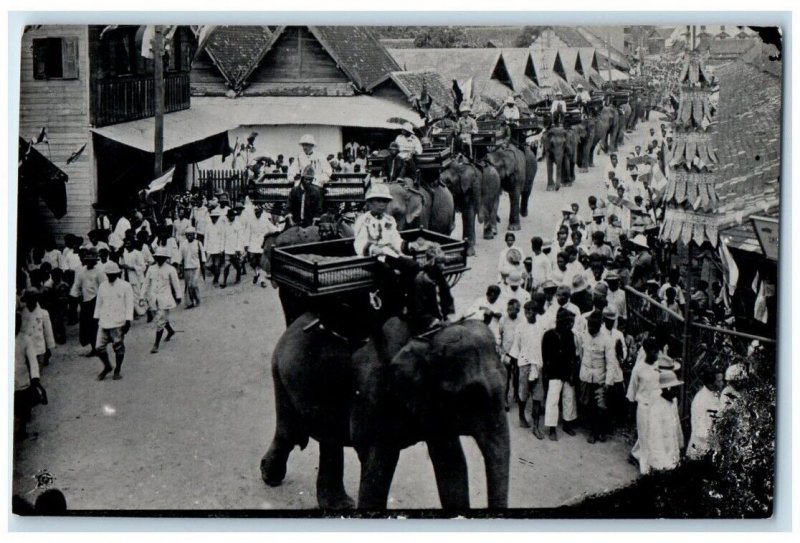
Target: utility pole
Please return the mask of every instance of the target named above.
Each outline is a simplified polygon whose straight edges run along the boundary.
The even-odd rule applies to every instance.
[[[607,62],[609,83],[613,83],[612,72],[611,64],[610,43],[611,39],[610,37],[606,40],[607,50]]]
[[[163,26],[157,25],[154,30],[153,48],[152,46],[154,61],[154,91],[155,113],[154,146],[154,179],[160,177],[162,173],[163,161],[163,150],[164,90],[163,55],[164,48],[163,41]]]

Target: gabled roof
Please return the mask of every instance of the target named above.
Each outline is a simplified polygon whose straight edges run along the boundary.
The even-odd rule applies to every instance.
[[[391,72],[381,80],[373,84],[370,90],[382,83],[388,80],[393,81],[398,88],[410,99],[416,96],[420,96],[424,87],[427,93],[436,104],[445,108],[451,107],[453,102],[449,86],[445,82],[436,71],[399,71]]]
[[[587,89],[591,88],[590,80],[587,76],[580,58],[579,50],[576,48],[570,48],[568,49],[559,49],[559,54],[562,60],[566,74],[567,82],[574,86],[581,84]],[[583,74],[578,72],[579,68]]]
[[[558,26],[553,28],[554,33],[564,44],[571,48],[578,47],[591,47],[592,43],[583,36],[581,32],[579,32],[577,28],[571,27],[564,27]]]
[[[512,79],[514,93],[519,95],[523,101],[529,104],[539,102],[545,98],[541,90],[534,82],[535,72],[534,62],[531,56],[531,50],[527,48],[504,48],[501,53]]]
[[[719,39],[708,41],[709,53],[712,57],[717,56],[732,56],[737,57],[742,55],[758,45],[758,40],[752,39]]]
[[[588,45],[580,45],[579,47],[589,46],[593,47],[599,51],[607,51],[613,65],[621,70],[630,70],[630,64],[628,63],[626,54],[621,50],[614,46],[609,44],[603,39],[584,27],[576,27],[576,31],[588,42]]]
[[[490,79],[501,55],[501,50],[494,48],[478,48],[474,49],[460,48],[448,48],[444,49],[428,48],[418,48],[416,49],[389,49],[390,53],[403,70],[414,71],[433,71],[440,74],[448,88],[452,86],[452,81],[456,80],[462,85],[472,77],[474,95],[479,96]]]
[[[567,95],[574,94],[574,90],[570,84],[566,81],[566,71],[558,51],[545,49],[534,49],[530,50],[536,77],[535,82],[539,88],[547,87],[554,93],[559,91]]]
[[[400,70],[400,67],[386,49],[368,27],[362,26],[308,26],[309,30],[323,46],[360,90],[368,89],[373,83],[385,77],[387,73]]]
[[[500,47],[502,48],[511,46],[523,27],[515,26],[480,26],[476,27],[462,27],[467,43],[478,48],[483,48],[490,47],[490,43],[494,44],[494,47]]]
[[[236,90],[240,89],[262,58],[271,42],[272,34],[266,26],[217,26],[210,34],[204,50],[226,81],[230,88]]]

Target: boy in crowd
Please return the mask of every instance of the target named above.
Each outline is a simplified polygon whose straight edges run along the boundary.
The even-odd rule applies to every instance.
[[[539,425],[540,415],[544,398],[544,391],[541,378],[542,364],[541,350],[543,330],[540,322],[536,321],[540,314],[540,308],[539,301],[530,300],[524,304],[524,309],[526,322],[519,324],[510,354],[512,367],[517,366],[517,376],[516,397],[520,427],[525,428],[532,426],[532,432],[540,441],[544,436]],[[532,403],[532,425],[528,424],[525,415],[526,402],[530,396]],[[541,296],[536,298],[541,301]]]

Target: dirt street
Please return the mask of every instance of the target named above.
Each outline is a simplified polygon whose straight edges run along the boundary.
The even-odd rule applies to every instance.
[[[200,308],[173,311],[173,324],[179,333],[156,354],[150,354],[155,325],[137,321],[126,339],[127,352],[122,381],[95,381],[102,364],[95,358],[85,358],[77,342],[77,327],[72,327],[67,345],[58,347],[51,364],[42,371],[42,382],[49,392],[50,405],[38,407],[30,429],[39,433],[15,452],[14,477],[15,492],[23,495],[35,487],[34,474],[44,468],[54,475],[71,509],[259,509],[314,508],[317,447],[313,440],[305,451],[294,450],[283,486],[269,489],[260,479],[259,462],[271,439],[275,422],[273,392],[268,368],[272,347],[285,327],[275,289],[253,286],[249,274],[240,285],[222,290],[205,285]],[[570,502],[584,495],[624,486],[638,475],[627,459],[629,446],[620,437],[605,443],[588,444],[582,432],[573,438],[562,434],[558,442],[540,441],[518,426],[514,410],[509,416],[512,437],[510,507],[550,507]],[[559,192],[545,192],[546,166],[541,162],[530,204],[530,210],[517,237],[527,251],[531,235],[551,236],[561,205],[578,202],[584,215],[589,194],[601,195],[607,159],[602,153],[589,173],[579,173],[575,185]],[[390,508],[430,508],[439,506],[433,473],[424,444],[402,452],[390,496]],[[497,257],[508,220],[508,197],[502,197],[499,236],[491,241],[479,240],[471,268],[454,290],[457,309],[463,309],[496,278]],[[478,508],[487,505],[481,455],[471,439],[463,439],[470,475],[471,504]],[[346,451],[345,487],[352,496],[357,495],[359,463],[353,450]],[[656,121],[653,117],[629,137],[619,156],[624,156]]]

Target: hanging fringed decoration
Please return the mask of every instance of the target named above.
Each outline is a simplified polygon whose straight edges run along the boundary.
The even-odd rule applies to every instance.
[[[673,242],[682,241],[687,244],[693,241],[699,245],[707,241],[716,246],[718,230],[714,213],[720,201],[715,187],[718,180],[718,158],[713,146],[711,131],[713,126],[714,112],[711,101],[713,91],[710,76],[702,65],[700,58],[696,53],[690,53],[682,69],[679,80],[681,88],[677,112],[673,124],[674,144],[667,157],[670,170],[665,196],[666,210],[661,232],[661,238]]]

